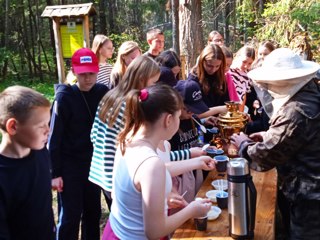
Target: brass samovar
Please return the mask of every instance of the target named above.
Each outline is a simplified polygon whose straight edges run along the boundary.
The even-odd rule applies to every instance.
[[[228,111],[224,113],[220,113],[218,117],[218,126],[220,134],[220,137],[228,142],[229,142],[230,138],[233,133],[240,133],[240,132],[245,130],[246,123],[248,122],[248,115],[239,111],[240,102],[229,101],[225,103]]]
[[[228,111],[224,113],[220,113],[218,117],[218,121],[217,123],[219,130],[219,139],[215,139],[218,140],[226,153],[230,156],[235,156],[237,155],[237,151],[230,143],[230,137],[231,137],[233,133],[240,133],[240,132],[245,130],[246,125],[249,119],[248,115],[244,113],[239,111],[240,102],[229,101],[225,103]]]

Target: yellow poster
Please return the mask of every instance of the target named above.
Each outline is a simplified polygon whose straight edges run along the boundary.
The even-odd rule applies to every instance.
[[[83,47],[84,41],[83,32],[83,28],[82,24],[77,24],[74,22],[68,22],[67,25],[61,25],[60,28],[61,38],[62,48],[63,58],[71,58],[74,52],[78,49],[82,47]]]

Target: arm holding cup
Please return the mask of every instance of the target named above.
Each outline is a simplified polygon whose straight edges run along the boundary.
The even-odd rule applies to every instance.
[[[207,170],[209,171],[215,169],[215,163],[212,158],[211,158],[207,156],[200,156],[200,157],[189,159],[191,160],[186,161],[172,162],[166,163],[166,166],[172,177],[177,176],[186,172],[191,171],[197,169]]]
[[[145,230],[146,236],[150,239],[155,239],[165,235],[169,232],[173,231],[181,225],[186,219],[204,216],[210,209],[211,205],[210,200],[193,201],[179,212],[171,216],[167,216],[163,214],[165,193],[165,180],[166,168],[163,162],[156,159],[150,159],[142,164],[137,172],[135,179],[139,184],[142,195],[143,213],[145,221]],[[183,161],[178,163],[190,162],[188,161]]]

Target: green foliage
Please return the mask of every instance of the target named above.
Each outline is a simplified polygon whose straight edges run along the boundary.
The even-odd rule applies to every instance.
[[[134,41],[138,43],[142,51],[143,52],[147,51],[148,47],[147,41],[145,39],[141,39],[139,29],[135,28],[128,28],[126,31],[120,34],[113,34],[109,35],[109,37],[112,41],[113,44],[115,48],[115,52],[114,52],[112,61],[110,62],[115,62],[117,55],[117,51],[121,44],[126,41]]]
[[[52,102],[54,98],[54,82],[48,80],[44,82],[34,81],[29,79],[25,79],[20,81],[18,81],[15,79],[7,78],[5,81],[1,82],[0,83],[0,92],[1,92],[6,88],[10,86],[18,85],[23,86],[29,87],[41,93],[48,99]]]
[[[240,22],[239,26],[241,30],[248,25],[254,28],[246,28],[246,34],[251,37],[256,36],[259,41],[268,40],[273,40],[283,47],[287,47],[292,39],[298,34],[302,32],[306,32],[310,38],[309,42],[313,50],[317,50],[320,43],[320,23],[319,19],[320,9],[320,4],[319,0],[287,0],[271,1],[265,4],[263,11],[260,15],[254,4],[255,1],[244,0],[238,9],[238,11]],[[318,51],[313,51],[315,57],[319,62],[320,58]]]
[[[309,36],[313,39],[310,43],[314,48],[317,43],[312,41],[319,39],[320,29],[319,19],[320,7],[320,3],[316,0],[282,0],[275,3],[270,3],[266,5],[266,8],[262,16],[265,20],[260,22],[263,24],[258,30],[257,33],[258,38],[263,39],[272,39],[278,42],[282,46],[287,46],[295,35],[299,32],[307,31]]]

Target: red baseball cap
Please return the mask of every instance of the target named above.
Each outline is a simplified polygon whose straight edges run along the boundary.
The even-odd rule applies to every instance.
[[[81,48],[76,51],[73,55],[71,60],[72,64],[72,68],[74,72],[74,73],[78,74],[85,73],[98,73],[99,71],[99,65],[98,60],[95,54],[88,48]]]

